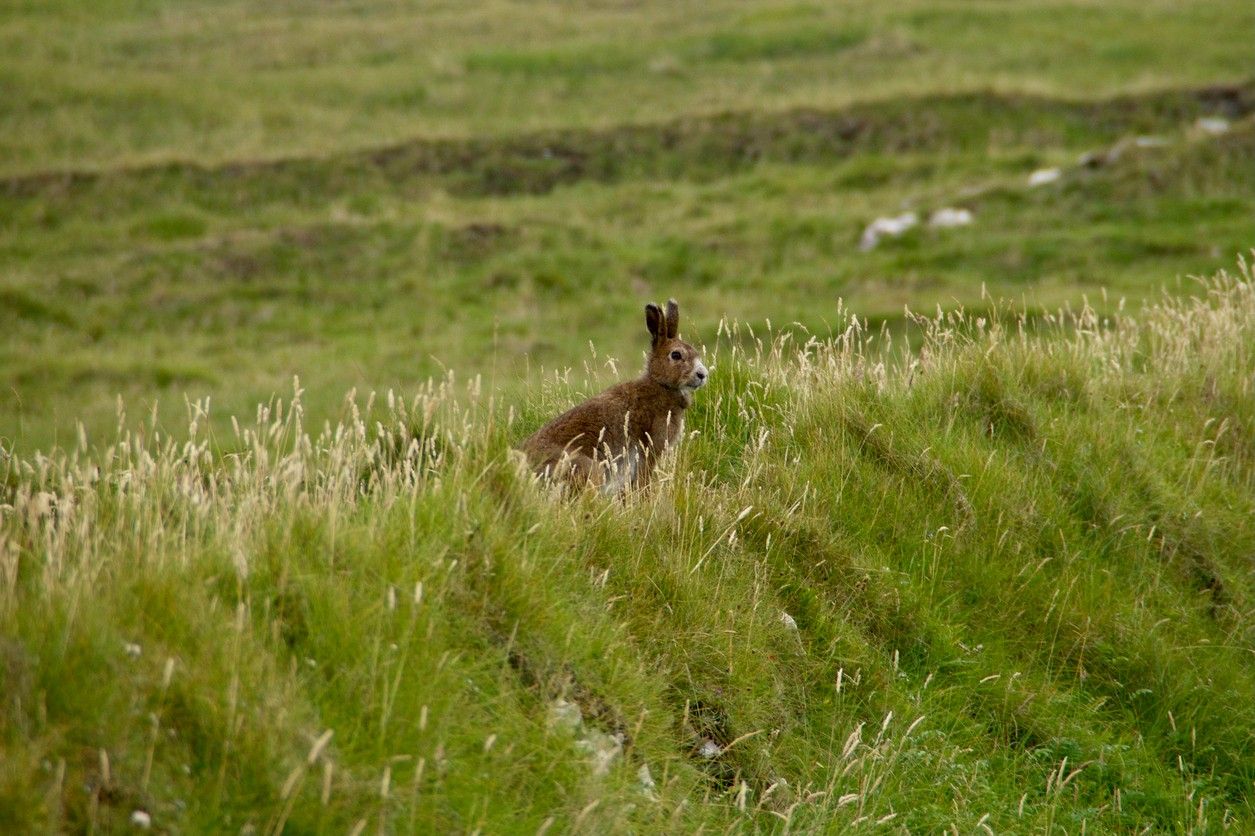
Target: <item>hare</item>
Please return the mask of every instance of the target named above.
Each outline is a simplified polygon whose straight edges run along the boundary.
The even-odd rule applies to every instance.
[[[665,313],[653,302],[645,306],[646,324],[653,341],[645,372],[639,378],[618,384],[551,420],[519,445],[538,474],[552,479],[564,480],[576,486],[591,485],[607,493],[616,493],[627,487],[645,487],[660,456],[681,436],[684,410],[691,405],[694,391],[706,384],[709,373],[695,348],[679,338],[679,307],[674,299],[668,301]]]

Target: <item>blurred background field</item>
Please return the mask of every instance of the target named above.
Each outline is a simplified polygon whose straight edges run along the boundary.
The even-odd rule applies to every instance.
[[[221,162],[329,152],[407,140],[417,135],[461,136],[500,135],[544,128],[606,126],[663,120],[696,113],[839,107],[862,101],[975,89],[1087,98],[1244,78],[1250,74],[1250,5],[1232,0],[1198,3],[1067,0],[869,3],[744,2],[397,2],[393,0],[252,3],[244,0],[127,0],[22,2],[7,0],[2,31],[5,133],[0,145],[4,171],[91,167],[188,157]]]
[[[134,415],[153,408],[182,424],[184,395],[213,397],[214,414],[246,413],[300,375],[313,416],[335,415],[346,390],[404,389],[446,369],[485,378],[515,394],[543,368],[579,367],[592,344],[635,368],[642,301],[674,295],[686,305],[689,336],[709,342],[721,317],[828,332],[841,300],[873,323],[900,323],[904,309],[985,305],[982,289],[1039,311],[1088,300],[1103,308],[1192,287],[1187,277],[1230,266],[1255,237],[1255,145],[1250,3],[1234,2],[690,3],[481,3],[5,2],[0,19],[0,391],[0,436],[21,451],[71,440],[81,420],[93,438],[113,435],[118,394]],[[872,220],[913,209],[925,223],[864,253],[859,238]],[[930,229],[927,214],[945,206],[971,210],[972,225]],[[1123,152],[1098,168],[1074,168],[1080,154],[1118,145]],[[1029,190],[1031,172],[1062,165],[1060,181]],[[1199,118],[1227,119],[1223,136],[1198,129]]]

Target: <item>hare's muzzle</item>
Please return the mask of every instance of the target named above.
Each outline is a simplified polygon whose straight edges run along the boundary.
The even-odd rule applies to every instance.
[[[707,381],[709,373],[704,364],[698,361],[687,384],[688,388],[695,389],[699,388],[705,385]]]

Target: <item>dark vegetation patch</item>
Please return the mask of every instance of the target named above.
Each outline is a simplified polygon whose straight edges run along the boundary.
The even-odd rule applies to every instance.
[[[633,51],[610,44],[603,43],[587,46],[540,49],[517,49],[501,48],[474,52],[464,57],[463,64],[468,72],[487,72],[505,75],[518,75],[531,78],[549,76],[580,76],[594,74],[620,73],[639,69],[640,57]]]
[[[8,378],[20,387],[36,384],[53,387],[66,387],[96,385],[129,392],[147,387],[164,388],[197,384],[213,384],[217,379],[214,373],[194,365],[155,361],[119,364],[106,361],[92,361],[69,358],[37,358],[9,370]]]
[[[25,323],[38,325],[51,324],[73,329],[76,325],[76,319],[58,306],[48,303],[25,291],[15,287],[0,287],[0,324],[14,326]]]
[[[164,213],[149,218],[138,231],[141,237],[145,235],[154,239],[162,241],[172,241],[187,238],[195,238],[204,234],[207,228],[206,222],[202,219],[191,215],[174,213]]]
[[[437,226],[433,231],[438,243],[433,248],[440,256],[459,264],[473,264],[483,261],[502,249],[509,248],[517,239],[517,232],[500,224],[489,222],[475,222],[460,227],[448,228]]]
[[[958,151],[984,149],[992,142],[1007,144],[1030,137],[1037,145],[1112,142],[1126,134],[1180,126],[1202,116],[1241,117],[1255,111],[1255,83],[1124,96],[1091,103],[1025,95],[978,93],[866,103],[835,111],[808,109],[688,117],[658,124],[622,126],[608,129],[548,131],[519,136],[452,140],[420,140],[370,151],[326,157],[236,163],[215,167],[183,162],[104,172],[72,171],[21,175],[0,179],[0,197],[12,203],[62,203],[94,191],[147,193],[155,187],[195,195],[204,208],[252,206],[279,196],[301,204],[370,186],[407,194],[435,186],[463,195],[539,194],[582,180],[612,182],[632,177],[707,178],[761,162],[824,162],[862,152]],[[163,222],[167,234],[189,234],[196,226],[187,218],[168,218]]]
[[[1037,440],[1039,433],[1034,420],[1027,407],[1011,394],[996,373],[985,367],[977,375],[972,384],[958,401],[979,422],[982,432],[991,438],[997,437],[1006,440],[1013,440],[1023,443],[1031,443]]]

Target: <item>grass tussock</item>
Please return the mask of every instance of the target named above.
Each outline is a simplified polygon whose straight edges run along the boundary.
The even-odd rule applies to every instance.
[[[208,402],[189,402],[186,434],[127,430],[105,449],[80,444],[0,464],[0,830],[118,828],[141,810],[163,829],[458,831],[903,828],[913,831],[1250,830],[1255,769],[1255,589],[1249,567],[1255,544],[1254,286],[1248,270],[1211,280],[1196,298],[1164,301],[1110,322],[1087,308],[1028,321],[995,312],[915,318],[918,349],[869,331],[855,318],[831,341],[725,324],[713,353],[713,380],[692,411],[683,448],[651,492],[614,501],[591,495],[559,502],[532,482],[510,446],[574,394],[561,380],[521,405],[450,377],[405,397],[349,398],[339,423],[307,427],[299,389],[222,436],[211,427]]]

